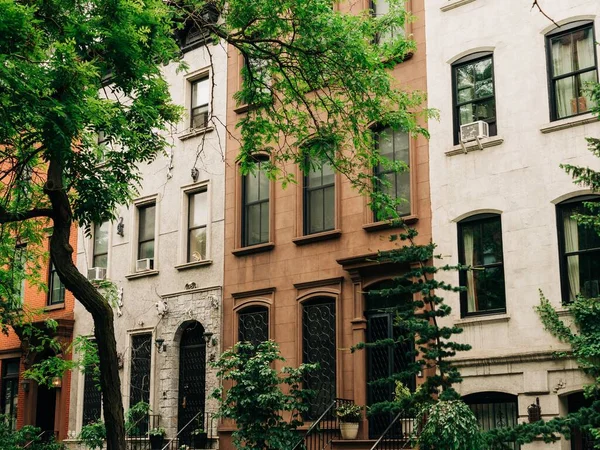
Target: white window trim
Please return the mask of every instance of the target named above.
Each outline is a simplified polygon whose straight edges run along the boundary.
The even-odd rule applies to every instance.
[[[179,137],[183,140],[212,130],[209,120],[209,126],[202,128],[191,128],[191,118],[192,96],[192,86],[194,82],[204,78],[207,78],[209,82],[209,92],[208,115],[210,120],[212,113],[213,100],[212,95],[212,79],[210,67],[205,67],[185,75],[184,96],[185,101],[184,105],[186,113],[184,119],[183,134]]]
[[[94,255],[95,226],[96,223],[91,224],[91,237],[88,241],[88,252],[86,272],[85,271],[84,276],[87,276],[87,270],[94,267],[93,265]],[[110,278],[111,261],[112,233],[112,221],[108,221],[108,243],[107,256],[106,279],[109,280]]]
[[[178,259],[179,263],[176,267],[178,270],[183,269],[210,264],[212,262],[211,257],[211,246],[212,204],[210,184],[209,180],[205,180],[190,185],[182,186],[180,224],[180,249]],[[207,199],[207,213],[206,236],[206,256],[204,260],[191,262],[187,261],[188,245],[189,196],[201,191],[206,191]]]
[[[160,215],[159,210],[158,194],[147,196],[134,200],[133,203],[131,223],[132,223],[131,229],[132,243],[130,251],[131,255],[131,258],[129,274],[133,275],[137,275],[136,270],[136,262],[138,258],[139,219],[139,211],[140,207],[147,206],[151,204],[155,205],[154,250],[154,269],[151,271],[147,271],[154,273],[158,271],[159,265],[158,261],[159,241],[159,219]]]

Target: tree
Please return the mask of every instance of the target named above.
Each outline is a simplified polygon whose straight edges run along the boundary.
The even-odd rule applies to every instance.
[[[258,450],[290,450],[298,441],[297,427],[302,425],[302,414],[308,412],[311,393],[300,386],[307,372],[316,367],[305,363],[296,368],[284,367],[279,373],[272,367],[276,361],[286,361],[280,356],[278,345],[270,340],[254,345],[248,342],[238,342],[233,348],[226,351],[213,365],[219,369],[217,375],[227,382],[233,383],[225,392],[222,387],[216,390],[212,395],[220,402],[219,417],[235,420],[236,428],[232,435],[235,448],[250,448]],[[286,386],[286,393],[282,390],[281,386]]]
[[[255,153],[266,150],[272,158],[267,168],[271,176],[288,183],[293,178],[281,170],[281,162],[296,161],[304,170],[326,158],[336,169],[349,177],[357,188],[365,193],[373,180],[362,168],[390,164],[372,151],[372,137],[368,127],[374,121],[412,133],[426,133],[418,124],[418,116],[432,114],[420,108],[422,94],[407,92],[395,85],[388,69],[414,49],[414,43],[402,36],[379,46],[376,36],[402,26],[408,18],[400,0],[390,0],[390,14],[376,18],[367,13],[347,16],[332,9],[331,0],[255,0],[193,0],[168,3],[157,0],[40,1],[0,0],[0,265],[12,269],[0,276],[0,321],[4,327],[30,320],[18,307],[18,287],[23,278],[43,285],[33,268],[44,256],[40,245],[50,228],[50,257],[63,283],[92,315],[97,346],[108,450],[124,449],[124,421],[111,305],[102,291],[79,273],[72,260],[71,226],[75,222],[89,231],[92,224],[114,219],[115,205],[129,203],[140,180],[138,165],[150,161],[167,147],[167,125],[178,121],[182,110],[171,103],[160,65],[177,62],[179,54],[172,27],[192,22],[206,30],[210,38],[236,47],[247,60],[244,85],[236,99],[250,104],[249,113],[238,122],[242,137],[241,168],[252,171]],[[121,150],[107,150],[96,143],[100,132]],[[29,243],[24,257],[30,264],[18,263],[17,250],[21,242]],[[216,23],[206,11],[220,12],[221,19]],[[400,163],[394,164],[397,171],[406,168]]]

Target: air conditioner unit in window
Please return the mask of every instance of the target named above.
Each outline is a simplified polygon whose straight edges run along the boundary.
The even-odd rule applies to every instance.
[[[154,266],[154,262],[153,258],[144,258],[146,259],[141,259],[136,261],[136,272],[141,272],[151,270],[153,270]]]
[[[95,267],[88,269],[87,276],[88,280],[104,280],[106,277],[106,268],[100,267]]]
[[[466,124],[460,126],[460,142],[466,154],[465,143],[476,141],[480,149],[482,149],[481,139],[489,137],[489,126],[487,122],[481,121],[478,121]]]

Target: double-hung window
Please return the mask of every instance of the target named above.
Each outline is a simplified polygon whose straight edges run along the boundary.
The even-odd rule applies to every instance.
[[[376,38],[378,44],[384,44],[392,41],[400,36],[404,36],[405,33],[402,27],[393,27],[386,32],[379,34]],[[374,17],[379,18],[389,13],[390,11],[390,3],[386,0],[372,0],[371,3],[371,7],[372,13]]]
[[[155,226],[156,206],[153,202],[149,204],[145,204],[138,207],[138,243],[137,258],[138,260],[149,259],[154,259],[155,242]]]
[[[506,312],[505,285],[503,263],[503,256],[502,233],[500,216],[496,214],[486,214],[469,217],[458,224],[459,236],[459,262],[464,265],[471,266],[471,270],[461,271],[460,278],[460,285],[466,288],[461,294],[461,308],[462,316]]]
[[[60,304],[64,303],[65,299],[65,287],[60,279],[55,266],[54,263],[50,262],[49,280],[48,293],[48,300],[47,302],[49,306],[54,305]]]
[[[15,302],[18,302],[15,306],[19,307],[23,306],[25,297],[26,270],[27,270],[27,244],[20,244],[15,247],[13,265],[13,277],[14,287],[13,291]],[[16,296],[18,292],[18,299]]]
[[[594,106],[590,97],[585,88],[587,83],[598,81],[596,48],[593,25],[591,22],[576,22],[571,24],[558,28],[546,36],[550,83],[551,119],[556,120],[584,113]]]
[[[109,222],[103,222],[94,224],[93,241],[93,248],[92,267],[107,268],[108,258],[108,238]]]
[[[485,121],[489,126],[489,134],[494,137],[497,133],[496,116],[496,106],[494,82],[493,57],[491,53],[481,52],[466,56],[454,63],[452,67],[453,81],[454,121],[454,143],[459,144],[460,126],[477,121]]]
[[[191,93],[192,93],[190,114],[191,120],[190,127],[193,129],[199,129],[207,127],[209,118],[210,83],[209,77],[204,77],[191,82]]]
[[[600,237],[594,229],[578,223],[574,216],[578,214],[593,214],[584,206],[584,202],[598,202],[598,197],[581,197],[559,204],[557,208],[559,239],[561,275],[563,298],[563,303],[569,303],[574,301],[579,294],[587,297],[600,297]]]
[[[188,215],[187,262],[193,262],[202,261],[207,259],[207,234],[208,212],[208,194],[206,188],[202,190],[188,193]]]
[[[4,416],[4,419],[11,430],[16,430],[17,419],[19,371],[20,359],[5,359],[1,361],[2,371],[2,388],[1,411]]]
[[[388,200],[398,202],[395,206],[397,212],[399,216],[406,216],[411,214],[411,209],[410,196],[411,196],[409,167],[410,155],[409,135],[402,131],[389,128],[384,128],[376,131],[375,138],[376,150],[380,157],[387,160],[385,164],[379,164],[375,169],[375,191],[389,196]],[[389,210],[383,205],[374,205],[375,221],[380,220],[387,219]],[[399,170],[402,168],[396,166],[403,166],[406,170]]]
[[[264,169],[266,158],[256,160],[256,166],[253,172],[249,173],[243,177],[242,194],[243,199],[242,222],[242,246],[250,246],[269,242],[269,214],[270,184]]]
[[[304,234],[307,235],[335,229],[335,175],[330,163],[325,162],[311,169],[304,177]]]

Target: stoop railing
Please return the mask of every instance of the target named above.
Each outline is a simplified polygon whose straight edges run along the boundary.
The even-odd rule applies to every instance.
[[[371,450],[403,450],[411,448],[411,440],[419,434],[419,427],[416,425],[414,416],[408,414],[404,411],[400,411],[395,417],[372,447]]]
[[[192,419],[180,429],[174,437],[169,440],[162,446],[161,450],[179,450],[183,449],[188,450],[207,449],[212,448],[212,444],[217,437],[217,433],[215,425],[216,418],[215,418],[213,413],[205,413],[201,411],[195,415]],[[195,445],[195,440],[191,433],[197,427],[200,422],[199,418],[202,418],[202,424],[203,428],[206,432],[206,444],[200,447]]]
[[[332,440],[340,437],[339,424],[335,411],[341,404],[353,404],[352,400],[343,399],[337,398],[328,406],[318,419],[314,421],[302,438],[291,450],[324,450],[328,448]]]

